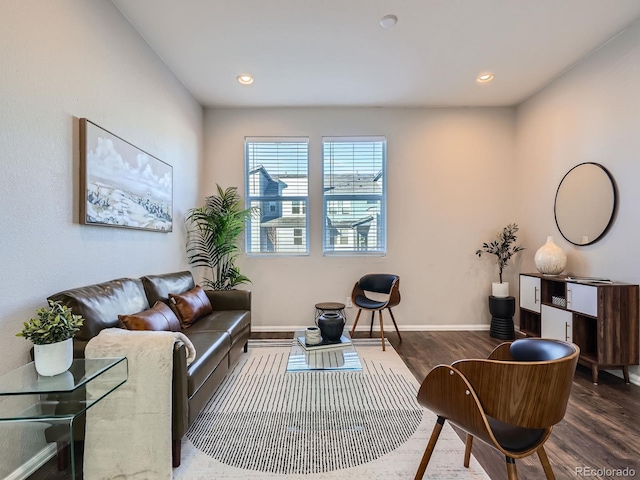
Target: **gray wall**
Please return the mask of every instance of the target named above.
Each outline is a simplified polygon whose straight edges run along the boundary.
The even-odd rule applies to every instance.
[[[640,35],[640,25],[636,24],[518,107],[516,140],[517,160],[515,183],[517,195],[518,217],[523,219],[523,238],[529,249],[523,256],[523,271],[535,271],[533,256],[549,235],[568,253],[567,272],[575,275],[607,277],[616,280],[635,284],[640,283],[637,240],[640,235],[640,219],[638,209],[640,198],[638,183],[640,176]],[[617,217],[607,235],[595,244],[582,247],[573,246],[562,238],[555,224],[553,208],[557,186],[567,171],[581,162],[596,162],[605,166],[615,179],[619,192],[619,207]],[[640,379],[640,368],[631,368],[636,384]]]
[[[111,3],[105,0],[66,0],[51,2],[33,0],[4,0],[0,8],[0,233],[1,276],[0,329],[1,374],[29,361],[30,342],[14,336],[39,307],[43,307],[47,296],[60,290],[122,277],[166,272],[186,268],[182,221],[185,210],[198,203],[198,179],[201,162],[202,128],[202,109],[199,105]],[[174,167],[174,232],[168,234],[78,225],[78,119],[86,117]],[[4,425],[0,431],[0,479],[10,473],[45,445],[41,435],[25,433],[25,427],[15,427],[9,436]]]
[[[497,268],[490,258],[478,259],[474,254],[484,241],[491,240],[504,225],[516,220],[513,200],[515,109],[503,108],[450,109],[371,108],[300,108],[296,109],[206,109],[205,114],[205,164],[201,190],[206,194],[214,193],[215,185],[244,187],[243,141],[245,136],[310,136],[310,255],[302,257],[241,257],[242,271],[253,280],[253,324],[255,329],[288,330],[296,326],[307,326],[313,319],[315,304],[322,301],[345,301],[357,279],[366,273],[381,272],[397,273],[401,279],[402,302],[397,308],[396,319],[403,329],[469,329],[486,328],[490,318],[486,307],[491,281],[497,281]],[[346,136],[350,135],[385,135],[387,139],[388,185],[388,252],[386,257],[322,257],[321,136]],[[353,320],[358,309],[347,309],[347,314]]]

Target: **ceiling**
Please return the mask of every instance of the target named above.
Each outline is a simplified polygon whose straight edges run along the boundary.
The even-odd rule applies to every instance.
[[[635,0],[111,0],[200,103],[205,107],[350,106],[509,106],[518,104],[640,18],[640,1]],[[399,20],[393,28],[380,27],[380,18],[393,13]],[[255,78],[253,85],[241,86],[235,78],[241,73],[251,73]],[[486,71],[494,72],[495,80],[485,84],[476,83],[477,76]]]

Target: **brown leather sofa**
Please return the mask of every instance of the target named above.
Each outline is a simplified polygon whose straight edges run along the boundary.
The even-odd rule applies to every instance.
[[[184,345],[178,345],[174,352],[172,420],[173,458],[173,467],[180,466],[180,447],[182,438],[196,417],[200,413],[224,378],[227,372],[236,364],[242,353],[247,351],[247,344],[251,331],[251,292],[241,290],[216,291],[204,290],[213,307],[213,312],[182,331],[192,342],[196,350],[197,357],[187,368],[186,361],[186,350]],[[50,296],[49,300],[60,301],[85,318],[84,324],[74,339],[74,356],[83,358],[86,343],[103,329],[120,326],[118,315],[129,315],[149,309],[157,300],[169,304],[169,294],[182,294],[195,286],[191,272],[185,271],[160,275],[149,275],[138,279],[124,278],[93,285],[67,290]],[[47,442],[58,442],[60,453],[62,432],[54,425],[46,431]],[[74,439],[84,438],[83,423],[74,430]]]

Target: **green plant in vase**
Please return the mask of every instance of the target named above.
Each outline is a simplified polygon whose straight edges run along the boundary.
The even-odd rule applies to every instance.
[[[218,194],[207,197],[204,206],[189,210],[186,217],[187,231],[187,255],[190,265],[204,267],[212,273],[210,278],[205,277],[203,284],[214,290],[228,290],[244,283],[250,283],[250,279],[241,274],[234,262],[240,253],[240,242],[245,229],[246,222],[253,214],[256,209],[250,208],[244,209],[236,187],[230,187],[224,190],[217,184]]]
[[[517,238],[516,234],[519,230],[516,223],[506,225],[498,234],[495,240],[488,243],[483,243],[481,248],[475,252],[480,258],[483,253],[491,254],[496,256],[499,270],[499,283],[494,282],[492,288],[493,295],[497,297],[505,297],[509,295],[509,286],[508,282],[503,282],[503,270],[507,267],[510,260],[516,253],[525,249],[524,247],[515,245]]]
[[[72,310],[60,302],[49,301],[49,308],[43,308],[36,311],[37,316],[23,323],[23,330],[15,335],[29,339],[34,345],[34,357],[36,369],[40,375],[51,376],[59,374],[65,371],[70,367],[73,360],[73,352],[72,339],[83,324],[84,320],[82,316],[73,314]]]

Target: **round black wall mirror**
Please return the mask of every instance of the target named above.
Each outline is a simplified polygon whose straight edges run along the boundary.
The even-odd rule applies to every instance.
[[[588,162],[580,164],[572,168],[562,179],[557,190],[554,207],[555,220],[561,234],[569,242],[576,245],[588,245],[594,243],[604,235],[612,223],[615,212],[617,199],[615,183],[609,172],[600,164]]]

